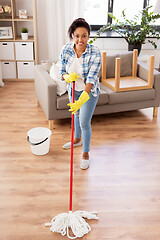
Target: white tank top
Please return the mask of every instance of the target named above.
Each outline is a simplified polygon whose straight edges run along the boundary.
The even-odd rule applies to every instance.
[[[84,81],[82,77],[82,60],[84,60],[80,57],[81,58],[76,57],[78,56],[76,55],[73,61],[68,69],[68,71],[67,71],[69,74],[73,72],[77,72],[75,73],[81,78],[77,78],[77,81],[75,83],[75,90],[78,91],[83,91],[85,87]]]

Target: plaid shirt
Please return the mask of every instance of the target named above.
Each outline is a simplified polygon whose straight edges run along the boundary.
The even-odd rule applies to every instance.
[[[93,84],[91,91],[92,94],[95,98],[97,95],[97,89],[99,89],[99,78],[98,76],[101,64],[101,55],[100,51],[97,47],[93,45],[87,44],[86,50],[85,51],[82,55],[82,78],[84,79],[84,83],[86,84],[89,83]],[[76,53],[74,49],[74,43],[67,43],[62,49],[60,57],[60,68],[61,80],[63,80],[62,75],[67,73],[67,70],[70,66],[76,55]],[[71,92],[71,84],[68,84],[67,88],[69,93]]]

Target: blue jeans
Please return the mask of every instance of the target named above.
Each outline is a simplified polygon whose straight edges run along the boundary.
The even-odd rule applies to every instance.
[[[75,138],[81,138],[81,134],[82,134],[83,144],[83,152],[89,152],[90,150],[90,144],[92,131],[91,130],[91,121],[98,99],[99,93],[99,89],[98,92],[97,97],[93,97],[90,91],[89,95],[90,99],[85,103],[81,106],[81,107],[74,115],[74,122],[75,134]],[[78,100],[79,97],[83,91],[75,91],[75,101]],[[72,93],[71,91],[71,96],[69,96],[69,101],[72,102]]]

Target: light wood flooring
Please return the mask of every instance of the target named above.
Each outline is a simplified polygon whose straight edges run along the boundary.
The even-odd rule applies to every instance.
[[[157,118],[153,118],[153,108],[143,110],[105,115],[94,116],[92,120],[92,134],[90,158],[91,160],[90,168],[84,171],[79,168],[81,157],[82,147],[74,149],[74,168],[73,211],[82,210],[90,211],[94,210],[98,211],[99,221],[95,220],[87,221],[93,230],[81,239],[86,240],[160,240],[160,111]],[[37,156],[32,154],[27,140],[27,131],[35,127],[48,127],[48,122],[41,108],[36,106],[36,101],[34,93],[34,82],[5,82],[5,87],[0,88],[0,240],[51,240],[68,239],[59,234],[50,232],[48,228],[44,226],[44,222],[48,222],[56,215],[63,212],[68,212],[69,200],[69,180],[70,150],[63,150],[62,145],[70,140],[71,127],[70,126],[70,119],[55,121],[55,128],[52,132],[50,148],[50,152],[44,156]]]

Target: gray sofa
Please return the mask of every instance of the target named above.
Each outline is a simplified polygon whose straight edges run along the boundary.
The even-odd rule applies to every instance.
[[[160,104],[160,73],[154,69],[154,79],[153,88],[151,89],[140,90],[123,92],[116,93],[109,88],[107,86],[100,82],[100,93],[96,108],[93,115],[102,114],[107,114],[111,113],[135,110],[153,107],[153,116],[157,117],[158,108]],[[68,110],[68,105],[67,107],[68,99],[68,95],[66,92],[64,95],[60,96],[57,95],[57,87],[56,83],[50,76],[47,70],[41,65],[36,65],[34,69],[35,77],[35,92],[37,100],[37,105],[41,106],[46,116],[49,121],[49,128],[53,129],[54,124],[54,120],[59,119],[70,118],[71,114]],[[131,72],[132,66],[132,53],[128,52],[130,53],[118,55],[118,57],[121,57],[121,75],[125,76]],[[138,62],[138,71],[137,76],[147,81],[148,73],[148,66],[143,63]],[[114,75],[114,67],[115,59],[117,55],[113,56],[107,56],[107,75],[108,71],[112,71]]]

